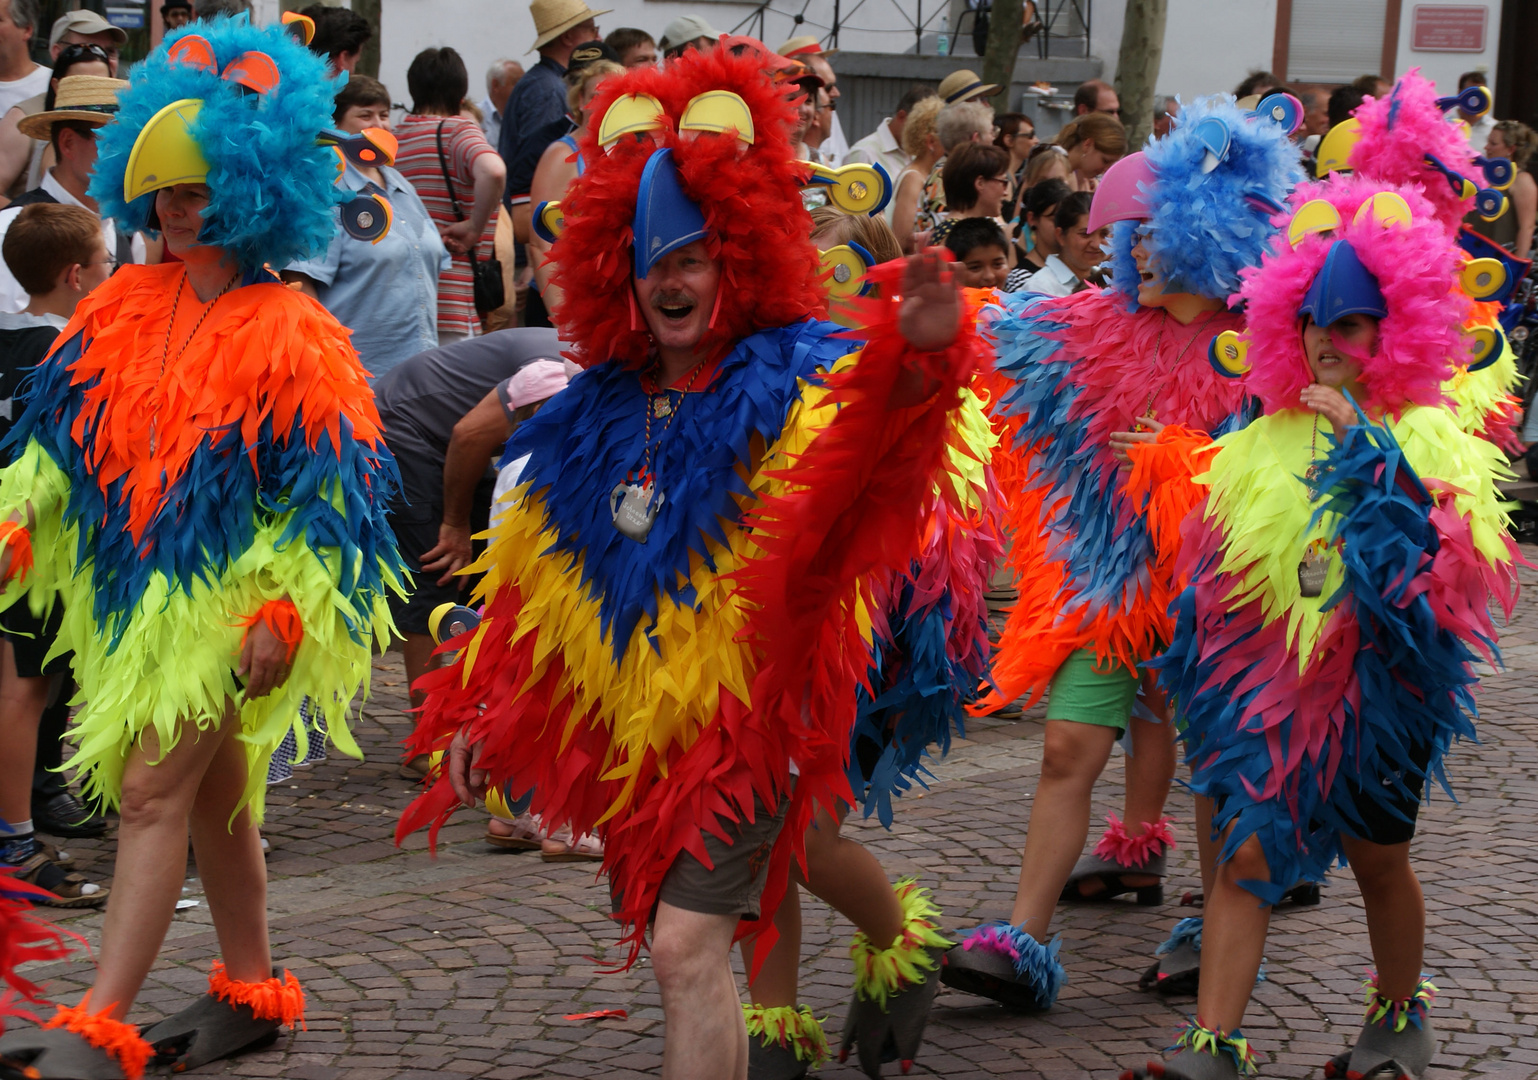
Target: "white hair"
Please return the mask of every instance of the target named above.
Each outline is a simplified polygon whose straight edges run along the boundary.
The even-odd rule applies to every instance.
[[[508,58],[500,58],[492,62],[486,73],[486,85],[489,92],[493,84],[502,80],[509,67],[518,66],[516,61]]]

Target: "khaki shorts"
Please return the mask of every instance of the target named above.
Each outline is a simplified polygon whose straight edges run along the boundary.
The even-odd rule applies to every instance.
[[[756,796],[753,822],[722,823],[731,840],[725,841],[708,831],[702,831],[705,850],[713,868],[708,868],[686,850],[680,853],[663,879],[658,896],[659,901],[681,909],[705,914],[732,915],[756,921],[760,914],[760,899],[766,884],[770,854],[784,823],[789,801],[786,797],[771,814]]]

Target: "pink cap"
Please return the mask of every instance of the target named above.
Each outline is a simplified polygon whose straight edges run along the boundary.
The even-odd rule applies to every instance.
[[[1141,184],[1153,185],[1155,177],[1143,152],[1139,151],[1121,158],[1104,173],[1096,187],[1088,217],[1087,228],[1091,233],[1117,221],[1147,219],[1149,212],[1140,189]]]
[[[544,401],[566,387],[569,378],[568,371],[563,362],[551,360],[537,360],[525,364],[508,380],[507,393],[508,407],[514,409]]]

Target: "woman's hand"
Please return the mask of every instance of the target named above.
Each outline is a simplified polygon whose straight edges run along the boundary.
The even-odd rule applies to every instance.
[[[1156,442],[1159,433],[1167,426],[1149,416],[1137,420],[1136,426],[1146,429],[1142,431],[1111,432],[1109,436],[1110,449],[1117,461],[1123,464],[1131,465],[1129,449],[1132,444],[1146,444]]]
[[[465,729],[461,728],[454,737],[448,751],[448,774],[451,785],[456,795],[467,808],[474,808],[485,793],[487,786],[487,775],[485,771],[474,766],[481,753],[481,744],[471,744]]]
[[[899,329],[906,341],[915,349],[927,352],[944,350],[953,343],[960,328],[962,313],[961,294],[954,280],[948,277],[938,254],[926,253],[912,256],[907,261],[902,289],[903,297],[898,317]]]
[[[466,220],[439,226],[440,235],[447,249],[454,254],[462,254],[470,250],[478,240],[480,233],[476,230],[472,221]]]
[[[1300,399],[1304,407],[1315,411],[1331,423],[1333,431],[1338,434],[1359,421],[1357,412],[1339,389],[1312,383],[1301,392]]]
[[[264,696],[283,685],[290,673],[287,645],[281,641],[263,621],[257,621],[250,627],[243,647],[237,672],[245,681],[245,700],[250,701]]]

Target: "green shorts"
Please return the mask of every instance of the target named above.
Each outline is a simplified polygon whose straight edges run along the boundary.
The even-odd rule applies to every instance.
[[[1139,675],[1121,664],[1115,664],[1108,670],[1097,669],[1095,649],[1078,649],[1068,656],[1051,681],[1046,707],[1046,718],[1124,729],[1132,712],[1139,685]]]

